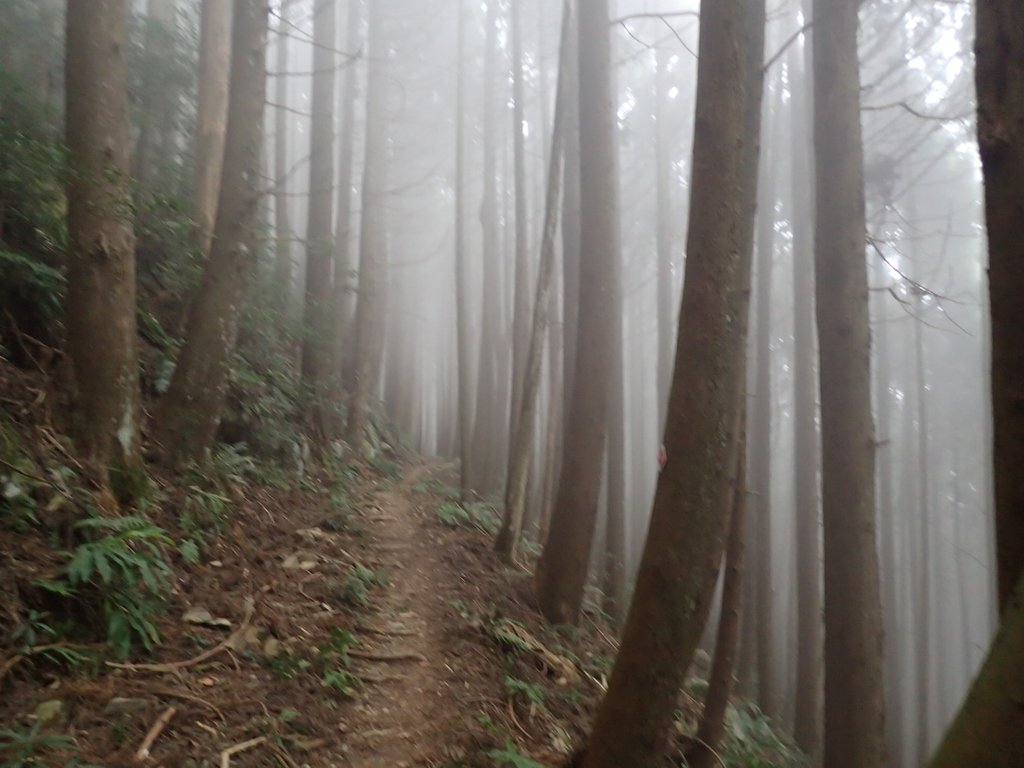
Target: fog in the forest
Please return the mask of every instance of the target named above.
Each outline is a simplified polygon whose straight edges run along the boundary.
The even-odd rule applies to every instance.
[[[903,764],[915,764],[934,746],[982,659],[993,627],[989,463],[986,448],[984,238],[980,222],[980,173],[973,136],[973,96],[969,51],[970,11],[968,5],[896,2],[870,2],[862,13],[862,92],[878,458],[880,551],[887,638],[890,716],[903,744]],[[386,194],[387,328],[379,396],[418,450],[448,456],[456,454],[457,364],[454,282],[454,165],[458,47],[453,3],[380,1],[388,50],[371,54],[386,61],[387,190]],[[658,318],[659,248],[667,249],[672,302],[678,303],[684,254],[698,26],[695,2],[617,2],[614,44],[621,234],[625,479],[630,573],[636,568],[656,478],[659,443]],[[753,583],[770,582],[770,606],[746,604],[740,685],[756,691],[757,640],[771,642],[778,700],[760,702],[785,723],[794,716],[797,536],[794,521],[794,227],[793,158],[812,141],[806,130],[794,125],[791,85],[804,76],[803,11],[792,1],[770,7],[761,182],[748,408],[770,426],[770,434],[749,433],[751,466],[768,461],[768,475],[749,481],[753,514],[771,520],[750,537]],[[511,364],[516,253],[513,66],[508,3],[467,7],[464,78],[466,240],[473,381],[484,349],[506,381]],[[539,258],[558,60],[560,2],[522,2],[526,230],[531,276]],[[275,72],[268,125],[287,106],[288,169],[297,168],[273,200],[296,222],[305,222],[310,92],[311,46],[311,2],[297,2],[275,12],[271,62],[286,45],[287,86]],[[528,519],[537,520],[548,467],[546,424],[559,417],[561,364],[552,372],[553,355],[563,348],[560,282],[544,371]],[[475,391],[475,409],[496,408],[493,471],[478,490],[499,492],[509,426],[507,392],[498,406]],[[365,84],[365,60],[347,58],[365,45],[364,14],[354,2],[339,30],[340,67],[356,67],[359,86]],[[493,183],[497,230],[488,244],[481,226],[483,193]],[[357,191],[363,134],[353,135],[353,188]],[[302,272],[301,231],[275,235],[296,238],[296,287]],[[481,339],[485,311],[498,318],[493,337]],[[344,49],[350,23],[358,24],[359,49]],[[492,81],[487,81],[488,44],[496,60]],[[348,235],[354,245],[360,237],[354,214]],[[365,92],[359,87],[355,112],[365,109]]]
[[[283,322],[295,327],[295,348],[315,337],[307,297],[336,295],[341,359],[356,350],[357,298],[375,297],[380,344],[370,355],[370,392],[415,451],[456,461],[466,438],[473,492],[502,506],[533,317],[546,219],[555,214],[554,267],[526,492],[525,548],[535,554],[551,517],[563,454],[574,355],[586,353],[611,365],[607,443],[588,593],[597,605],[608,582],[604,560],[609,495],[622,494],[626,523],[625,590],[632,590],[655,492],[686,253],[699,25],[696,0],[620,0],[611,3],[620,290],[601,299],[620,303],[621,349],[577,350],[576,322],[580,283],[565,272],[589,258],[580,248],[579,163],[597,162],[574,136],[583,106],[566,101],[564,186],[547,212],[562,33],[562,0],[336,0],[273,0],[270,13],[259,235],[261,282],[288,293]],[[919,765],[937,744],[983,660],[995,625],[987,332],[986,251],[974,117],[970,3],[873,0],[861,8],[860,57],[876,455],[877,524],[885,637],[887,727],[893,766]],[[788,729],[793,729],[797,703],[798,567],[803,557],[821,558],[815,534],[799,536],[797,483],[818,484],[812,261],[814,226],[808,42],[814,30],[798,0],[768,4],[764,105],[747,378],[747,568],[737,688]],[[183,76],[169,107],[174,134],[162,146],[184,189],[191,174],[195,81]],[[183,57],[195,57],[199,41],[199,3],[168,3]],[[313,78],[329,69],[331,147],[311,146],[317,111]],[[307,254],[326,238],[336,258],[312,281],[306,279]],[[330,6],[335,21],[329,44],[315,17]],[[359,267],[370,255],[379,261],[370,289]],[[800,366],[814,377],[809,397],[798,393]],[[714,609],[701,647],[712,652],[717,613]],[[810,454],[797,449],[800,424],[809,427]],[[457,279],[465,288],[461,341]],[[165,3],[134,3],[139,16]],[[688,459],[668,454],[665,472]],[[311,192],[328,202],[311,212]]]

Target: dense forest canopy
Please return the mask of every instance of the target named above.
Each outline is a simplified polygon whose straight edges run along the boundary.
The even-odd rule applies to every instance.
[[[598,620],[618,654],[585,713],[591,734],[557,759],[590,768],[676,764],[879,766],[1020,764],[1021,586],[1024,553],[1021,292],[1024,287],[1024,12],[1015,0],[783,0],[7,0],[0,19],[0,514],[12,564],[42,546],[54,575],[0,590],[15,628],[40,615],[55,623],[31,642],[12,629],[0,680],[40,648],[106,641],[111,658],[156,650],[162,602],[175,594],[174,550],[187,574],[214,531],[196,520],[249,484],[331,496],[367,466],[386,477],[410,459],[444,469],[454,490],[439,515],[493,535],[496,569],[512,578],[533,614],[557,628]],[[739,712],[778,739],[756,764],[734,750]],[[694,675],[708,682],[691,723],[679,727]],[[116,572],[98,551],[117,540]],[[0,757],[19,748],[12,729]],[[75,614],[74,594],[93,607]]]

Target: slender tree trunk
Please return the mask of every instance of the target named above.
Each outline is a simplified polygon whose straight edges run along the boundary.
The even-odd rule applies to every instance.
[[[193,198],[194,214],[199,245],[204,256],[209,254],[212,239],[223,164],[227,116],[230,60],[231,0],[202,0],[198,93],[196,160]]]
[[[656,236],[657,254],[657,325],[658,331],[657,362],[658,429],[659,435],[665,428],[665,419],[674,353],[673,290],[672,259],[672,217],[670,143],[668,124],[668,53],[660,48],[656,51],[655,110]]]
[[[794,473],[797,591],[797,669],[794,736],[799,746],[811,757],[813,766],[820,764],[823,732],[822,678],[823,646],[819,474],[820,457],[817,421],[817,386],[815,370],[816,336],[814,321],[814,267],[813,250],[814,182],[809,138],[812,130],[809,106],[812,74],[806,64],[809,55],[796,44],[790,53],[792,127],[791,131],[793,219],[794,407]]]
[[[334,209],[334,102],[336,94],[335,69],[336,19],[335,0],[315,0],[313,8],[313,65],[310,135],[310,162],[305,285],[305,293],[301,373],[307,396],[312,398],[308,405],[311,432],[317,441],[323,444],[335,430],[331,422],[329,396],[336,385],[336,377],[332,367],[333,313],[332,266],[335,244],[332,220]]]
[[[274,282],[278,310],[287,313],[291,300],[294,269],[292,247],[293,234],[289,212],[290,202],[288,192],[288,154],[289,114],[284,108],[288,103],[288,77],[284,76],[289,65],[288,48],[289,43],[288,4],[284,3],[280,10],[280,17],[277,23],[276,50],[276,69],[279,74],[276,79],[274,100],[278,106],[274,114],[274,208],[275,218],[274,223],[275,241]]]
[[[930,729],[930,709],[932,702],[932,628],[934,624],[932,617],[931,550],[933,546],[931,532],[929,496],[929,479],[927,390],[921,320],[914,319],[914,353],[916,389],[915,397],[917,428],[917,464],[915,473],[917,482],[918,522],[917,546],[920,554],[917,567],[914,605],[918,607],[916,646],[918,650],[916,657],[918,737],[918,754],[922,760],[926,759],[932,744]]]
[[[708,690],[695,744],[687,755],[688,768],[712,768],[720,763],[716,751],[725,731],[725,717],[733,687],[733,676],[739,644],[744,573],[745,531],[747,525],[746,438],[741,434],[738,450],[732,513],[725,555],[725,572],[721,601],[721,611],[712,666],[708,681]]]
[[[455,187],[455,282],[458,371],[458,407],[460,474],[460,497],[463,503],[469,501],[472,485],[472,437],[473,421],[471,379],[472,373],[470,345],[471,341],[466,262],[465,191],[465,127],[463,114],[465,109],[465,11],[462,0],[457,0],[457,36],[458,42],[456,72],[457,81]]]
[[[495,487],[498,468],[496,445],[500,428],[501,401],[499,379],[500,357],[500,248],[498,226],[497,165],[497,59],[498,3],[492,3],[487,9],[485,49],[483,109],[483,192],[480,211],[483,246],[482,295],[483,299],[477,391],[476,416],[474,421],[473,452],[476,459],[472,484],[478,492],[487,493]]]
[[[223,178],[211,254],[195,301],[191,309],[185,341],[159,418],[159,433],[166,460],[174,464],[201,458],[213,443],[220,418],[228,380],[229,361],[237,339],[239,317],[246,289],[255,271],[255,243],[260,201],[259,175],[266,82],[265,52],[269,10],[266,0],[234,0],[232,30],[231,78]]]
[[[601,348],[614,331],[616,319],[611,300],[617,291],[613,283],[619,279],[620,261],[615,138],[616,122],[611,75],[611,44],[608,0],[593,0],[579,8],[579,102],[581,173],[581,253],[586,255],[580,263],[578,336],[572,400],[567,403],[569,412],[558,497],[547,542],[537,567],[536,584],[541,611],[551,623],[576,623],[581,608],[594,529],[605,448],[609,374]]]
[[[825,729],[824,764],[830,768],[877,768],[886,764],[882,669],[883,638],[875,529],[874,434],[871,409],[870,338],[865,249],[863,154],[860,123],[860,84],[857,46],[858,6],[842,0],[814,0],[814,139],[818,198],[815,241],[816,267],[816,312],[819,337],[822,440],[825,601]]]
[[[900,681],[903,664],[898,632],[900,611],[898,564],[896,552],[897,521],[894,509],[894,488],[893,469],[895,458],[892,447],[893,433],[892,396],[890,390],[892,379],[889,320],[885,311],[888,293],[877,293],[874,321],[876,346],[875,402],[880,449],[876,457],[876,470],[878,474],[878,500],[881,543],[883,600],[885,635],[885,678],[889,757],[891,768],[902,768],[904,739],[902,709],[903,693]],[[876,273],[877,288],[883,286],[888,278],[885,263],[878,259]]]
[[[386,9],[380,0],[370,3],[368,50],[367,115],[366,141],[362,196],[360,259],[356,316],[356,345],[353,389],[348,416],[346,439],[357,451],[362,449],[372,400],[377,389],[383,352],[387,281],[387,242],[383,202],[386,188],[387,160],[386,113],[383,101],[387,87],[387,42],[383,27]]]
[[[754,555],[756,582],[757,661],[759,702],[763,712],[774,719],[779,716],[781,708],[775,670],[776,658],[774,637],[771,482],[772,424],[771,413],[773,408],[771,364],[771,290],[772,286],[775,212],[774,207],[774,175],[761,181],[757,244],[754,358],[755,392],[750,424],[750,478],[756,545]]]
[[[495,550],[506,560],[515,561],[522,533],[529,470],[533,455],[536,424],[539,410],[541,378],[545,335],[548,327],[555,262],[555,252],[561,202],[564,154],[564,114],[566,110],[563,72],[568,49],[565,42],[573,15],[571,0],[566,0],[564,8],[560,72],[546,197],[545,219],[535,300],[520,412],[514,415],[513,426],[514,439],[510,456],[503,524],[495,543]]]
[[[709,612],[729,527],[743,390],[750,287],[751,237],[756,189],[759,129],[749,132],[761,107],[761,56],[750,56],[750,34],[763,36],[763,12],[750,14],[748,0],[703,0],[702,5],[690,222],[684,287],[676,361],[669,402],[666,435],[668,463],[659,478],[650,527],[619,655],[582,764],[583,768],[651,768],[661,765],[683,676],[692,659]]]
[[[102,483],[111,482],[116,493],[127,500],[132,494],[128,474],[142,471],[138,455],[140,422],[135,297],[135,242],[132,223],[126,52],[126,3],[122,0],[97,0],[91,3],[69,3],[67,10],[66,65],[66,135],[70,166],[67,185],[67,220],[69,240],[67,316],[68,348],[74,371],[76,390],[76,447],[100,472]]]
[[[353,301],[352,260],[351,249],[353,216],[352,205],[353,156],[355,140],[355,107],[358,94],[356,59],[349,59],[345,63],[339,98],[341,112],[339,136],[335,229],[332,311],[332,332],[330,374],[335,378],[335,398],[342,399],[341,385],[351,384],[351,372],[346,364],[351,361]],[[360,45],[363,2],[359,0],[349,0],[344,50],[354,56]]]
[[[626,546],[626,465],[625,382],[623,328],[623,304],[620,274],[608,299],[616,318],[613,331],[607,342],[607,364],[609,368],[609,395],[606,482],[607,507],[604,582],[603,587],[604,609],[617,627],[625,620],[626,602],[625,568]]]
[[[526,151],[524,130],[525,106],[525,95],[523,71],[524,65],[522,37],[522,2],[513,2],[510,9],[511,23],[513,102],[513,155],[515,222],[515,257],[514,276],[511,412],[513,441],[517,429],[515,422],[522,410],[522,393],[530,341],[529,248],[526,166]]]

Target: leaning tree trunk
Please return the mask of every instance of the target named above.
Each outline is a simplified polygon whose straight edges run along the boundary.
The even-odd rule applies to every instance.
[[[231,0],[203,0],[202,5],[198,91],[197,129],[193,207],[199,245],[203,256],[209,255],[212,240],[223,165],[228,103],[230,65]]]
[[[316,0],[313,9],[313,68],[310,133],[310,162],[304,311],[301,377],[308,399],[308,418],[312,436],[323,445],[336,430],[331,417],[332,405],[329,401],[336,375],[332,368],[334,357],[331,350],[333,313],[332,264],[334,257],[333,206],[334,172],[334,129],[336,13],[336,0]]]
[[[159,419],[158,432],[166,461],[173,464],[201,458],[214,442],[228,383],[229,361],[237,340],[239,318],[246,290],[256,268],[256,233],[261,197],[259,186],[266,80],[265,53],[269,11],[266,0],[234,0],[232,30],[231,79],[223,177],[212,248],[196,300],[191,308],[185,340]]]
[[[66,131],[70,169],[67,186],[67,220],[69,240],[67,318],[69,356],[73,364],[77,394],[76,446],[82,455],[97,466],[103,483],[112,482],[116,493],[127,498],[133,491],[124,481],[141,468],[139,457],[139,399],[135,297],[135,244],[132,222],[126,53],[126,0],[98,0],[90,3],[68,3],[67,14],[66,63]]]
[[[387,280],[387,237],[385,229],[384,209],[387,163],[386,117],[384,99],[387,88],[385,18],[381,0],[375,0],[369,4],[369,20],[367,102],[365,156],[362,195],[360,258],[356,315],[354,378],[346,430],[346,441],[358,451],[363,447],[372,399],[377,390],[383,350]]]
[[[874,437],[871,407],[870,338],[865,241],[865,214],[858,50],[858,5],[844,0],[814,0],[814,134],[817,200],[815,244],[817,330],[819,335],[824,539],[825,635],[825,729],[824,764],[830,768],[878,768],[886,763],[882,670],[883,636],[875,526]]]
[[[574,381],[563,451],[562,475],[548,539],[536,571],[536,588],[541,611],[550,622],[576,624],[581,608],[595,523],[606,435],[609,371],[603,353],[603,342],[614,332],[616,319],[610,300],[613,293],[612,281],[619,279],[620,263],[615,136],[616,114],[613,102],[609,0],[592,0],[579,8],[579,60],[582,238],[579,283],[579,315]]]
[[[750,132],[751,113],[760,113],[761,56],[750,57],[747,0],[704,0],[701,5],[701,27],[687,259],[675,369],[669,399],[666,435],[668,463],[659,478],[650,526],[620,651],[582,763],[583,768],[653,768],[661,765],[684,675],[696,649],[710,610],[729,525],[738,440],[740,407],[743,399],[751,265],[750,239],[756,186],[759,131]]]
[[[565,41],[572,23],[573,9],[571,0],[566,0],[564,6],[562,41],[552,143],[549,165],[544,226],[540,261],[520,412],[515,415],[512,423],[514,439],[510,456],[503,523],[495,543],[495,549],[505,560],[514,561],[517,555],[524,520],[529,470],[533,455],[535,431],[540,402],[541,373],[545,338],[548,326],[555,261],[555,252],[561,202],[564,155],[564,116],[566,109],[564,94],[564,72],[569,49]]]

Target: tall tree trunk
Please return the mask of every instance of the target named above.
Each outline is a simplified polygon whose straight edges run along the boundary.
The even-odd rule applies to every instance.
[[[495,543],[495,550],[507,561],[515,561],[522,533],[529,471],[533,455],[535,432],[540,403],[541,377],[545,337],[548,327],[555,262],[555,252],[561,202],[564,154],[564,117],[566,106],[564,78],[565,62],[569,49],[565,43],[573,17],[572,0],[565,0],[559,75],[546,198],[545,219],[531,330],[520,411],[512,422],[514,438],[510,455],[503,523]]]
[[[202,0],[198,90],[197,135],[193,203],[198,242],[203,256],[209,254],[212,239],[223,164],[227,116],[230,65],[231,0]]]
[[[455,270],[456,324],[458,368],[458,434],[460,465],[460,498],[463,503],[469,502],[472,486],[472,455],[473,403],[471,386],[472,366],[470,345],[471,340],[466,261],[465,192],[465,123],[464,119],[465,101],[465,11],[462,0],[457,0],[457,37],[458,41],[456,71],[457,85],[455,167]]]
[[[1024,646],[1024,480],[1019,469],[1024,461],[1024,410],[1021,406],[1020,382],[1024,379],[1024,306],[1019,298],[1024,290],[1024,203],[1020,195],[1024,170],[1024,6],[1011,0],[978,0],[975,50],[979,145],[985,184],[985,200],[989,247],[989,280],[992,341],[992,400],[994,415],[994,467],[998,584],[1001,624],[988,656],[960,712],[931,763],[931,768],[951,768],[970,765],[1004,768],[1024,764],[1024,664],[1021,657]]]
[[[524,64],[522,37],[522,2],[513,2],[510,9],[511,25],[513,99],[513,155],[515,222],[515,254],[514,277],[511,412],[513,441],[517,429],[515,422],[522,410],[522,393],[530,341],[530,326],[529,245],[526,164],[526,151],[524,131],[525,109]]]
[[[138,454],[140,421],[135,298],[135,242],[131,217],[131,193],[126,52],[126,3],[122,0],[97,0],[91,3],[69,3],[67,8],[66,67],[66,132],[70,169],[67,185],[67,221],[69,240],[67,316],[68,350],[74,369],[78,418],[75,431],[77,450],[99,469],[103,483],[111,482],[119,496],[131,496],[127,473],[142,472]]]
[[[650,768],[661,765],[680,687],[709,613],[729,525],[737,456],[740,408],[743,399],[751,265],[751,247],[759,148],[759,117],[761,105],[761,55],[750,55],[764,32],[763,4],[752,14],[748,0],[704,0],[701,5],[701,26],[687,258],[679,335],[666,429],[668,463],[659,478],[649,531],[620,651],[582,763],[583,768]]]
[[[496,443],[501,421],[501,403],[499,375],[500,363],[500,249],[498,225],[497,165],[497,117],[496,112],[499,83],[497,75],[497,61],[498,3],[492,3],[487,9],[485,51],[483,109],[483,192],[480,210],[483,258],[482,314],[476,407],[476,417],[474,421],[473,452],[476,459],[472,484],[478,492],[487,493],[495,487],[498,470]]]
[[[626,556],[626,461],[625,386],[623,324],[623,301],[620,275],[607,299],[615,314],[614,328],[607,341],[607,362],[609,379],[607,460],[605,472],[606,484],[606,506],[605,569],[603,586],[604,610],[617,627],[625,620],[626,602],[625,560]]]
[[[878,768],[886,763],[882,671],[883,637],[875,528],[874,437],[871,408],[870,337],[865,250],[863,155],[860,121],[860,83],[857,45],[858,5],[841,0],[814,0],[814,138],[818,200],[816,219],[816,311],[820,360],[825,599],[825,729],[824,764],[831,768]]]
[[[256,232],[261,194],[259,188],[264,103],[266,99],[266,76],[265,55],[269,10],[266,0],[235,0],[233,9],[230,93],[224,169],[212,248],[196,300],[191,308],[185,340],[159,419],[159,434],[166,460],[174,464],[201,458],[213,443],[219,423],[227,386],[229,361],[237,340],[239,316],[248,284],[255,272]]]
[[[794,492],[796,539],[797,601],[797,666],[794,737],[815,766],[820,764],[823,732],[822,683],[823,645],[819,473],[820,458],[817,419],[817,386],[815,369],[816,337],[814,322],[814,265],[813,252],[814,180],[812,170],[813,158],[809,144],[812,128],[810,119],[811,73],[807,66],[808,52],[795,43],[789,55],[792,115],[791,125],[793,253],[794,373]]]
[[[752,494],[752,516],[756,533],[754,556],[756,587],[755,609],[757,628],[758,701],[763,712],[774,720],[779,716],[781,708],[775,670],[776,658],[774,636],[771,494],[772,412],[773,407],[771,363],[771,295],[774,249],[774,174],[770,182],[765,173],[761,181],[758,223],[756,276],[756,314],[754,348],[754,395],[750,424],[750,482]]]
[[[926,759],[932,744],[930,729],[930,709],[932,702],[932,628],[934,624],[932,617],[931,532],[929,494],[929,479],[927,385],[925,369],[921,319],[914,318],[914,355],[916,388],[915,399],[917,428],[916,465],[915,472],[917,483],[917,519],[918,529],[916,540],[919,553],[913,601],[918,610],[916,640],[917,715],[918,719],[918,754],[921,760]],[[921,312],[921,304],[918,300],[917,308]]]
[[[1024,472],[1024,408],[1020,384],[1024,379],[1024,303],[1020,298],[1024,289],[1024,264],[1022,226],[1024,219],[1024,200],[1020,195],[1024,166],[1024,7],[1009,0],[978,0],[976,45],[979,143],[985,182],[985,205],[989,242],[989,282],[992,342],[992,400],[994,424],[997,579],[1000,611],[1009,604],[1024,558]]]
[[[358,94],[356,59],[348,59],[345,64],[339,97],[341,113],[339,135],[335,230],[332,312],[332,332],[330,373],[338,384],[350,385],[351,381],[350,363],[352,359],[351,348],[354,337],[352,330],[352,294],[353,290],[351,245],[353,216],[352,205],[353,156],[355,140],[355,107]],[[363,0],[349,0],[344,50],[352,56],[360,48]],[[342,392],[336,392],[335,396],[340,400]]]
[[[592,0],[579,8],[579,103],[582,231],[577,349],[572,399],[568,404],[568,425],[563,450],[562,474],[549,537],[537,567],[536,584],[541,611],[551,623],[576,623],[581,607],[595,522],[606,436],[609,372],[601,349],[615,329],[616,316],[610,301],[617,291],[613,282],[619,280],[620,262],[615,135],[617,114],[613,102],[609,0]]]
[[[671,379],[675,339],[675,329],[673,319],[672,232],[671,218],[672,214],[671,185],[670,139],[668,125],[668,53],[660,48],[656,51],[655,108],[656,238],[657,254],[657,376],[656,389],[658,400],[658,419],[657,426],[659,435],[665,428],[665,416]]]
[[[356,315],[354,380],[345,439],[358,451],[362,449],[372,400],[377,389],[383,351],[387,278],[387,235],[384,221],[387,166],[387,131],[384,99],[387,86],[387,41],[384,28],[386,10],[380,0],[369,3],[369,20],[366,140],[362,195],[360,259]]]
[[[889,760],[892,768],[902,768],[904,739],[902,711],[903,692],[900,680],[903,667],[900,638],[898,631],[900,611],[899,577],[898,573],[899,565],[896,553],[897,519],[894,507],[894,490],[893,413],[891,388],[892,370],[890,343],[890,322],[885,311],[889,293],[879,292],[876,296],[873,321],[875,329],[875,404],[880,450],[876,456],[876,470],[878,474],[878,502],[881,543],[883,604],[885,633],[885,680]],[[876,285],[881,288],[888,279],[886,264],[879,258],[875,273]]]
[[[275,240],[274,283],[278,310],[286,314],[291,302],[294,269],[292,244],[293,234],[290,218],[290,198],[288,192],[288,156],[289,114],[286,109],[289,93],[289,78],[285,76],[289,63],[288,49],[289,39],[288,3],[282,3],[276,29],[276,66],[277,76],[275,86],[274,101],[278,105],[274,113],[274,228]]]
[[[334,205],[334,126],[336,21],[335,0],[316,0],[313,7],[313,65],[310,136],[309,186],[303,336],[301,367],[302,382],[310,399],[308,416],[313,436],[323,444],[335,430],[330,415],[332,407],[329,399],[336,377],[332,367],[333,313],[332,266],[335,244],[332,221]]]
[[[733,504],[725,557],[725,572],[721,601],[721,610],[712,665],[708,680],[708,689],[696,741],[687,755],[688,768],[712,768],[720,762],[716,751],[725,731],[725,717],[733,687],[733,675],[739,643],[744,573],[745,529],[748,521],[746,475],[746,441],[741,433],[738,455],[737,471],[734,479]]]

